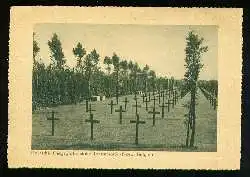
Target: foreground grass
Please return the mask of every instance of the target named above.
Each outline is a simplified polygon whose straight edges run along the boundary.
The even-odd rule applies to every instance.
[[[51,121],[46,120],[46,118],[49,114],[41,114],[34,112],[32,124],[32,149],[77,149],[114,150],[155,150],[160,151],[164,150],[169,151],[216,151],[216,127],[217,125],[216,120],[217,118],[216,113],[199,90],[198,94],[197,117],[195,144],[195,148],[189,149],[184,147],[186,132],[186,128],[184,124],[184,115],[187,111],[183,106],[190,98],[189,94],[179,101],[173,110],[171,106],[170,112],[167,112],[167,107],[165,110],[165,116],[162,120],[160,113],[156,117],[156,122],[155,126],[152,126],[152,115],[147,113],[141,96],[138,103],[143,107],[138,109],[140,120],[146,121],[146,124],[139,124],[139,145],[134,145],[135,137],[135,124],[131,124],[129,120],[135,120],[135,108],[131,106],[135,104],[135,102],[132,95],[127,96],[129,101],[127,108],[127,112],[124,113],[122,124],[119,124],[119,113],[114,112],[110,115],[110,108],[109,104],[111,99],[100,102],[93,102],[92,108],[96,110],[94,113],[94,119],[100,120],[100,123],[94,125],[94,140],[90,141],[90,124],[84,121],[89,118],[89,113],[85,113],[85,104],[69,105],[59,106],[52,109],[58,112],[55,117],[60,119],[55,121],[55,135],[51,137]],[[120,104],[115,106],[116,110],[121,104],[124,108],[124,97],[120,97]],[[157,102],[157,111],[162,111]],[[152,100],[149,105],[150,106],[154,105]]]

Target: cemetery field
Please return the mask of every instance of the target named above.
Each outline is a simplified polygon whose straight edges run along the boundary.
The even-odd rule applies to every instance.
[[[148,113],[142,100],[141,95],[138,95],[138,105],[142,106],[137,110],[141,121],[145,121],[145,124],[139,124],[138,139],[138,145],[135,144],[136,127],[135,123],[130,123],[130,120],[136,120],[135,109],[137,108],[131,106],[135,104],[134,95],[131,95],[119,97],[119,104],[114,106],[112,115],[110,108],[110,99],[92,102],[93,116],[93,120],[98,120],[101,122],[93,124],[93,140],[90,139],[91,126],[89,122],[84,121],[89,118],[90,113],[85,111],[85,102],[79,104],[58,106],[54,108],[56,120],[54,122],[54,136],[51,135],[51,127],[52,121],[46,119],[51,116],[51,109],[46,109],[33,112],[32,123],[32,149],[45,149],[50,150],[54,149],[63,150],[82,150],[86,149],[101,150],[140,150],[193,151],[216,151],[217,147],[217,113],[209,103],[199,89],[196,110],[196,125],[195,148],[184,148],[186,137],[186,128],[184,122],[184,115],[188,110],[182,106],[190,99],[190,93],[178,100],[174,108],[170,104],[170,110],[166,107],[164,110],[165,114],[163,119],[161,114],[156,114],[155,125],[153,127],[153,115]],[[128,100],[127,111],[122,113],[122,122],[120,125],[119,113],[114,111],[121,105],[124,110],[124,100],[126,96]],[[156,102],[156,111],[162,112],[162,110],[157,99]],[[148,111],[152,111],[153,99],[148,104]],[[116,103],[115,98],[112,99]]]

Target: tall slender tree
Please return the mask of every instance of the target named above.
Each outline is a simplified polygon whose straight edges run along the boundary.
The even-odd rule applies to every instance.
[[[144,91],[147,95],[148,87],[148,79],[149,71],[150,69],[148,65],[146,64],[143,68],[142,72],[143,74],[144,87]]]
[[[76,81],[76,79],[72,79],[73,85],[75,89],[73,90],[77,92],[77,93],[74,94],[78,96],[79,96],[80,100],[83,98],[83,86],[82,82],[83,84],[84,72],[84,64],[83,60],[85,55],[86,55],[86,51],[85,49],[79,41],[76,46],[72,51],[77,60],[76,66],[76,70],[80,76],[79,80],[77,81],[79,82],[78,84],[73,81]],[[74,78],[77,76],[73,77],[72,75],[72,78]]]
[[[50,41],[49,39],[48,44],[50,51],[51,55],[50,57],[52,61],[52,70],[53,70],[52,74],[56,76],[51,78],[55,79],[53,81],[54,93],[52,99],[52,103],[56,104],[57,103],[62,101],[62,97],[64,96],[65,92],[65,88],[63,85],[64,80],[63,75],[64,67],[66,62],[62,48],[62,44],[57,34],[55,33],[54,33]]]
[[[111,77],[111,69],[112,61],[110,57],[106,56],[105,57],[103,62],[106,66],[106,69],[108,73],[108,78],[107,76],[108,82],[108,86],[107,90],[109,98],[111,95],[111,83],[112,81],[110,75]]]
[[[192,147],[194,146],[196,126],[196,101],[197,87],[197,83],[199,76],[200,71],[203,66],[201,62],[201,60],[202,54],[208,51],[208,47],[207,46],[203,46],[203,43],[204,39],[199,37],[198,35],[193,32],[195,31],[190,31],[187,36],[186,39],[186,46],[185,51],[186,55],[185,59],[186,65],[185,63],[186,70],[185,75],[184,75],[187,86],[189,89],[191,93],[190,104],[191,105],[187,106],[189,110],[188,111],[187,132],[186,145]],[[189,126],[191,129],[191,137],[189,137]]]
[[[55,68],[60,70],[63,69],[64,66],[66,62],[64,54],[62,48],[62,44],[57,34],[55,33],[54,33],[50,41],[48,41],[48,45],[51,53],[51,58]]]
[[[122,70],[121,73],[121,74],[123,85],[123,93],[126,94],[127,94],[128,82],[127,83],[128,79],[128,64],[127,60],[123,60],[120,62],[120,66]]]
[[[84,49],[82,45],[79,41],[74,49],[73,47],[72,53],[73,51],[73,53],[77,59],[76,69],[77,68],[82,74],[83,72],[84,68],[83,59],[84,55],[85,57],[86,52],[85,47]]]
[[[33,33],[33,59],[34,61],[37,55],[40,50],[40,46],[39,48],[37,41],[35,39],[35,33]]]
[[[35,33],[33,33],[33,63],[32,80],[32,89],[33,87],[32,92],[33,92],[32,95],[32,108],[33,110],[36,109],[37,104],[39,95],[39,74],[38,69],[39,71],[39,65],[38,67],[39,63],[36,61],[36,57],[38,53],[40,50],[40,49],[36,40],[35,39]]]
[[[97,65],[98,64],[100,55],[99,55],[95,49],[93,49],[85,58],[84,62],[85,76],[87,80],[88,84],[88,99],[90,99],[92,95],[91,94],[91,77],[95,68]]]
[[[112,63],[114,67],[114,69],[116,80],[116,102],[118,105],[119,91],[119,79],[120,63],[120,59],[117,55],[116,53],[113,53],[112,59]]]

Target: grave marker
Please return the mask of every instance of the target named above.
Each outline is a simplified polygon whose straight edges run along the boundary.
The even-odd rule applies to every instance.
[[[153,107],[155,108],[155,102],[156,100],[155,95],[152,100],[154,101],[153,104],[154,106]]]
[[[141,107],[141,105],[138,105],[137,100],[138,99],[135,95],[134,101],[135,99],[136,103],[137,104],[131,106],[136,108],[136,115],[138,112],[138,107]]]
[[[117,111],[116,109],[115,112],[119,112],[119,124],[122,124],[122,112],[127,112],[121,108],[123,107],[121,105],[120,107]]]
[[[143,94],[142,96],[143,100],[143,104],[145,101],[146,96],[147,98],[146,94]]]
[[[146,103],[146,111],[148,111],[148,102],[150,102],[146,96],[145,105]]]
[[[139,114],[136,114],[136,120],[130,120],[130,123],[135,123],[136,125],[136,133],[135,140],[135,144],[138,145],[138,138],[139,124],[143,124],[147,123],[144,121],[140,121],[139,118]]]
[[[162,108],[161,114],[162,112],[161,116],[162,114],[162,120],[164,117],[165,109],[163,108],[168,107],[170,107],[163,104],[165,103],[163,101],[162,105],[158,106]]]
[[[165,103],[165,91],[163,91],[161,92],[162,98],[162,102]]]
[[[124,106],[125,110],[127,110],[127,104],[129,101],[128,102],[127,98],[126,96],[124,101],[123,101],[125,105]]]
[[[164,104],[167,104],[168,109],[168,113],[170,110],[170,104],[173,104],[169,102],[171,101],[168,99],[168,102]]]
[[[111,113],[110,111],[111,115],[113,112],[113,106],[115,105],[117,105],[113,103],[113,100],[111,100],[110,104],[107,104],[111,106],[110,107]]]
[[[47,118],[47,120],[51,120],[52,124],[51,122],[52,128],[51,126],[52,130],[51,133],[52,131],[51,135],[54,136],[54,128],[55,124],[54,126],[55,122],[53,121],[58,120],[60,119],[54,117],[56,116],[54,115],[55,113],[53,110],[52,113],[51,118]]]
[[[152,114],[153,114],[153,126],[155,126],[155,116],[156,114],[160,114],[160,112],[156,112],[155,110],[155,106],[153,109],[154,110],[147,113]]]
[[[90,119],[86,119],[85,122],[87,122],[91,124],[91,140],[93,140],[93,127],[94,123],[100,123],[100,121],[99,120],[95,120],[93,119],[93,115],[94,114],[90,113]]]
[[[158,104],[162,103],[161,102],[161,97],[160,93],[155,97],[158,97]]]
[[[93,109],[92,108],[90,103],[89,105],[89,109],[88,110],[91,115],[92,113],[92,111],[97,111]]]

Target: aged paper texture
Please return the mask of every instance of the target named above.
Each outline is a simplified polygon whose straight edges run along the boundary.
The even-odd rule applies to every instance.
[[[198,8],[190,8],[80,7],[30,7],[12,7],[10,12],[9,73],[9,123],[8,146],[8,163],[10,168],[28,167],[33,168],[99,168],[122,169],[130,168],[149,169],[240,169],[241,119],[241,74],[242,52],[242,9]],[[190,63],[192,57],[201,61],[201,65],[193,63],[202,68],[198,80],[194,81],[185,72],[192,67]],[[190,85],[191,91],[186,88],[184,83],[195,83]],[[147,71],[146,63],[151,70],[147,76]],[[189,119],[184,119],[189,109]],[[84,58],[82,70],[80,62]]]

